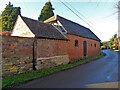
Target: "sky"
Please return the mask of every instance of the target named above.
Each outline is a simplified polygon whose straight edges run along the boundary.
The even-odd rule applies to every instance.
[[[63,17],[73,21],[88,28],[98,36],[101,40],[102,41],[107,41],[116,33],[118,33],[118,21],[117,4],[118,0],[50,0],[52,4],[54,9],[54,13],[59,15]],[[21,15],[24,16],[37,20],[40,14],[41,10],[45,4],[48,0],[4,0],[0,0],[0,13],[2,13],[2,12],[8,3],[10,1],[13,5],[15,7],[21,7]],[[74,11],[74,13],[69,10],[65,5],[61,3],[61,1],[65,3],[70,8]],[[75,8],[78,12],[76,12],[73,8]],[[70,5],[73,7],[72,9],[69,5]],[[76,13],[77,15],[73,14]],[[67,2],[69,3],[66,3]]]

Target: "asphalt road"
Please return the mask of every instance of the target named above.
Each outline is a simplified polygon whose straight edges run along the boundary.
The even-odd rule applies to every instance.
[[[106,56],[102,58],[91,62],[83,65],[78,66],[74,68],[67,70],[58,72],[52,75],[41,78],[27,82],[26,83],[15,86],[15,88],[118,88],[119,84],[118,86],[118,52],[116,52],[108,50],[104,50],[103,53],[104,51],[107,55]]]

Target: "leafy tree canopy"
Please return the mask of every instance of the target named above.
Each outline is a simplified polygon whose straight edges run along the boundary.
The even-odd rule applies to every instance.
[[[5,31],[12,31],[12,30],[17,18],[17,16],[21,14],[20,7],[13,7],[13,6],[10,1],[8,5],[7,4],[5,9],[2,13],[2,30]]]
[[[117,38],[117,34],[114,34],[114,38]]]
[[[43,22],[44,21],[53,16],[54,16],[54,11],[53,13],[54,8],[52,8],[52,5],[50,1],[48,1],[45,5],[41,11],[41,13],[39,17],[38,16],[38,20]]]
[[[110,48],[112,48],[110,49],[114,48],[118,49],[119,44],[118,41],[117,34],[114,34],[113,36],[108,43]]]

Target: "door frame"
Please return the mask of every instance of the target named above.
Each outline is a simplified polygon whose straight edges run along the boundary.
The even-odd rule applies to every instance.
[[[83,56],[86,57],[87,55],[87,41],[83,41]]]

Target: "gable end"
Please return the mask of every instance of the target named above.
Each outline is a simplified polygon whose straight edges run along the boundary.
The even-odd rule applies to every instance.
[[[22,19],[20,15],[18,15],[18,17],[16,21],[15,25],[12,32],[11,36],[15,36],[24,37],[35,37],[35,36],[31,31],[24,21]]]

